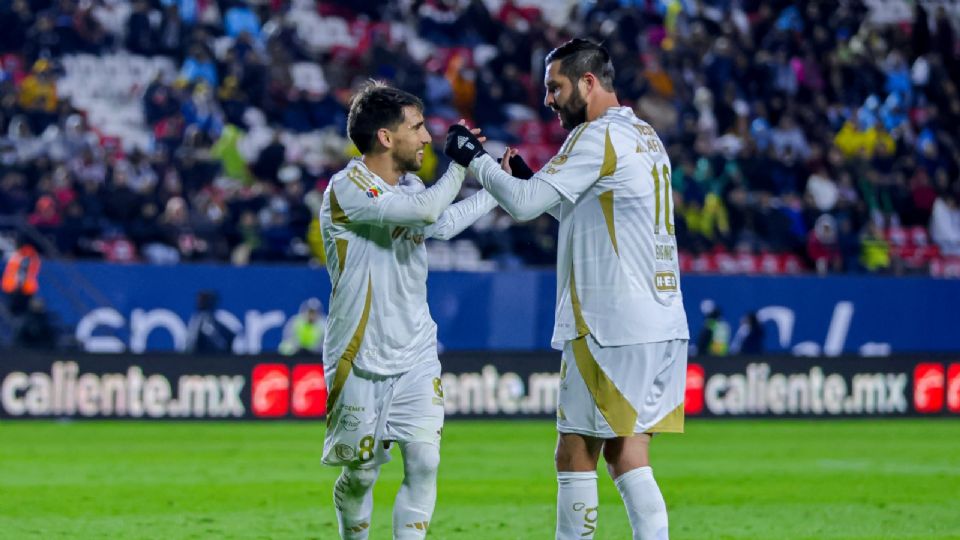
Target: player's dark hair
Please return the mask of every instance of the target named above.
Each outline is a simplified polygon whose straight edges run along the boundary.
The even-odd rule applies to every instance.
[[[378,142],[377,131],[383,128],[394,130],[404,119],[403,108],[410,106],[416,107],[419,111],[423,111],[423,103],[419,98],[407,92],[386,85],[377,81],[371,81],[363,86],[352,99],[347,122],[348,135],[363,155],[376,148]]]
[[[613,83],[615,72],[609,53],[603,46],[585,39],[577,38],[567,42],[553,50],[547,55],[545,61],[546,66],[555,61],[561,62],[559,72],[575,83],[586,73],[592,73],[598,80],[602,88],[609,91],[613,91]]]

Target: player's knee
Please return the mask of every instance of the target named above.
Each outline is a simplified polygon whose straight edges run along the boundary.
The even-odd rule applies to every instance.
[[[353,493],[357,494],[364,493],[371,489],[376,481],[378,474],[377,469],[345,469],[344,472],[345,487]]]
[[[591,439],[575,436],[562,435],[559,439],[555,454],[555,463],[557,472],[584,472],[595,471],[598,463],[600,447],[600,439]]]
[[[411,444],[404,455],[405,465],[404,463],[405,474],[409,477],[413,477],[428,478],[436,475],[440,461],[439,447],[431,444]]]

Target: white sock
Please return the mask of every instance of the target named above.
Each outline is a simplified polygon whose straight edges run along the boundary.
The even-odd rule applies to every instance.
[[[401,446],[404,464],[404,479],[396,498],[393,513],[393,540],[421,539],[425,537],[432,515],[436,500],[436,488],[437,472],[440,458],[438,445],[426,443],[408,443]]]
[[[556,540],[588,540],[593,538],[597,526],[598,510],[597,472],[558,472],[557,521]]]
[[[371,517],[373,505],[373,487],[380,469],[352,469],[344,467],[334,486],[334,500],[340,535],[343,540],[366,540],[369,535]]]
[[[633,540],[668,540],[668,521],[666,505],[660,490],[654,478],[651,467],[645,466],[628,471],[614,480],[624,502],[633,531]]]

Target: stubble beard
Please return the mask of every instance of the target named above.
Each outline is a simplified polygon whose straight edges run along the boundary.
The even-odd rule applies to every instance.
[[[580,93],[578,88],[574,87],[567,104],[557,107],[560,117],[562,127],[567,130],[571,130],[582,123],[586,122],[587,110],[587,106],[585,101]]]

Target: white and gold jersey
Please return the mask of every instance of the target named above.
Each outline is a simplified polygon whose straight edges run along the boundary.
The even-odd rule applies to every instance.
[[[360,159],[356,159],[332,178],[324,195],[319,219],[332,289],[324,346],[324,364],[344,366],[336,372],[345,376],[353,366],[377,375],[393,375],[407,371],[419,363],[437,359],[436,325],[430,315],[426,296],[427,256],[424,240],[432,237],[444,239],[454,236],[496,205],[495,201],[484,191],[452,206],[451,202],[459,191],[466,171],[454,163],[436,184],[428,188],[413,174],[404,175],[397,186],[392,186],[370,171]]]
[[[629,107],[613,107],[595,120],[581,124],[571,132],[557,156],[535,175],[555,188],[562,196],[560,207],[550,212],[559,218],[557,311],[552,346],[562,350],[566,342],[590,334],[603,347],[637,344],[690,338],[681,294],[677,246],[674,230],[670,161],[661,140],[650,125],[636,117]]]

